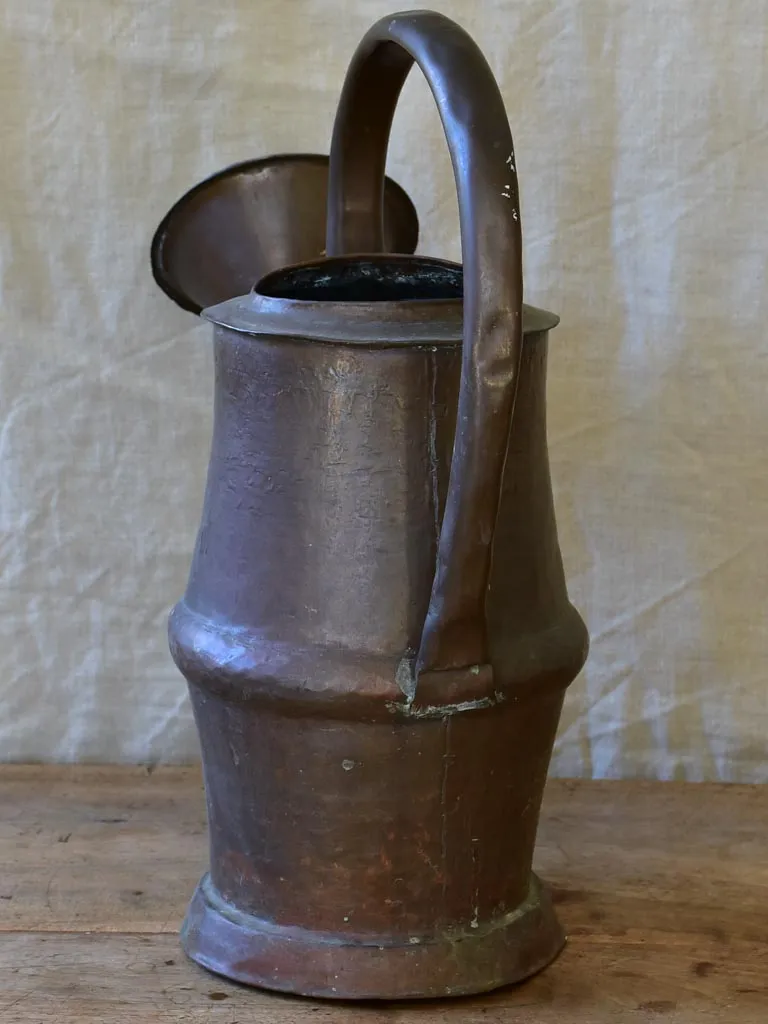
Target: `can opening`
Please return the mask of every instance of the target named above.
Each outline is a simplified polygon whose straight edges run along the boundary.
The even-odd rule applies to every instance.
[[[460,300],[463,294],[463,274],[461,265],[431,258],[385,255],[371,256],[335,257],[313,263],[284,268],[269,274],[256,285],[254,291],[267,297],[316,302],[340,302],[361,303]]]

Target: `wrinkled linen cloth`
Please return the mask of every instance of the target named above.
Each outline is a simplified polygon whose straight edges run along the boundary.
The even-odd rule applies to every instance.
[[[766,781],[768,606],[768,346],[765,339],[768,308],[768,0],[455,0],[430,4],[464,24],[485,52],[503,91],[515,139],[521,187],[527,301],[558,312],[563,320],[551,339],[548,393],[550,452],[560,535],[572,599],[590,626],[592,646],[588,665],[569,691],[554,754],[553,772],[567,775]],[[178,761],[198,757],[198,747],[185,686],[166,649],[166,613],[183,591],[199,518],[211,427],[212,372],[209,328],[170,303],[151,281],[147,253],[154,227],[173,202],[198,180],[238,160],[281,152],[326,152],[346,64],[366,28],[399,5],[379,0],[161,0],[7,0],[0,15],[0,328],[0,760]],[[395,120],[388,169],[416,202],[422,226],[419,252],[460,259],[457,207],[447,149],[427,86],[412,74]]]

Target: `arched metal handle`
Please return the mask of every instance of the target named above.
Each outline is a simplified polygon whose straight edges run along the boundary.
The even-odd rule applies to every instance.
[[[416,10],[382,19],[364,36],[349,66],[335,120],[330,157],[327,255],[382,251],[382,201],[387,148],[395,108],[406,76],[415,62],[421,69],[437,102],[451,156],[458,195],[464,274],[463,360],[454,448],[430,602],[416,661],[416,675],[488,666],[485,602],[490,576],[493,540],[518,377],[522,340],[522,249],[518,189],[513,144],[503,101],[492,71],[472,38],[449,18],[434,12]]]

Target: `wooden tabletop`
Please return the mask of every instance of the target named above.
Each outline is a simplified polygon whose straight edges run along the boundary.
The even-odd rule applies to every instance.
[[[628,1021],[661,1024],[768,1024],[768,787],[642,783],[551,782],[548,788],[537,854],[537,868],[553,885],[570,942],[556,963],[529,983],[485,997],[441,1003],[341,1005],[283,997],[231,985],[188,962],[179,948],[177,930],[195,884],[207,861],[204,802],[197,769],[79,768],[0,766],[0,1021],[4,1024],[80,1024],[84,1022],[252,1024],[355,1024],[455,1022],[461,1024],[623,1024]]]

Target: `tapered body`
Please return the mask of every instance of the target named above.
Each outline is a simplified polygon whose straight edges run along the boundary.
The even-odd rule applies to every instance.
[[[202,965],[239,981],[310,995],[338,998],[429,997],[481,991],[523,978],[551,961],[563,944],[562,931],[531,866],[541,798],[564,693],[587,656],[587,631],[568,599],[556,530],[547,456],[545,398],[548,335],[557,318],[522,305],[516,186],[502,203],[512,147],[503,137],[499,179],[487,139],[498,138],[498,94],[463,33],[441,16],[416,14],[379,24],[349,71],[332,146],[327,260],[269,274],[252,294],[205,311],[214,326],[216,380],[214,432],[203,515],[186,594],[170,617],[171,650],[189,685],[202,747],[210,829],[211,867],[194,898],[184,928],[185,949]],[[456,54],[468,54],[483,116],[443,114],[459,185],[465,268],[435,260],[375,254],[381,243],[373,213],[384,165],[369,134],[369,161],[349,147],[365,76],[390,69],[392,110],[404,75],[377,50],[383,37],[424,69],[431,84],[454,72],[462,85]],[[375,197],[362,204],[367,180]]]

